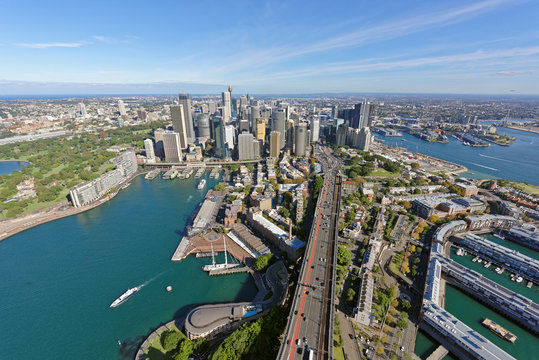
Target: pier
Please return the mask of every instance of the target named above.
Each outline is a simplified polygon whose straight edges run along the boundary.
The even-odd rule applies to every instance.
[[[426,360],[441,360],[450,352],[442,345],[440,345],[435,351],[428,356]]]
[[[242,266],[244,267],[239,267],[227,269],[213,270],[209,271],[209,275],[211,276],[224,275],[234,274],[238,273],[251,272],[252,270],[247,266]]]

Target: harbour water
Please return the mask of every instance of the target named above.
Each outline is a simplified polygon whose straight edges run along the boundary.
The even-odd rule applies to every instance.
[[[15,170],[20,170],[22,166],[27,164],[26,162],[18,161],[0,161],[0,175],[5,174],[10,174]]]
[[[171,263],[170,258],[180,239],[188,219],[207,191],[196,189],[196,179],[166,181],[159,179],[148,181],[139,176],[124,190],[108,203],[84,213],[38,226],[0,242],[0,309],[2,316],[0,323],[2,359],[124,359],[133,357],[137,347],[151,331],[196,304],[251,300],[257,292],[254,282],[248,274],[239,274],[223,277],[211,277],[201,271],[201,266],[210,263],[211,259],[190,257],[180,263]],[[110,303],[127,289],[142,284],[142,289],[129,300],[117,308],[109,308]],[[208,182],[206,189],[212,188],[218,181],[208,178],[208,172],[204,175]],[[164,290],[169,284],[174,288],[170,294]]]
[[[466,146],[451,136],[447,144],[427,142],[403,132],[403,137],[385,137],[375,133],[376,138],[381,140],[387,145],[403,147],[409,150],[456,163],[467,167],[469,171],[462,174],[462,176],[473,178],[502,178],[539,185],[539,148],[539,134],[532,133],[506,128],[498,127],[498,134],[514,136],[518,139],[509,147],[501,146],[493,144],[489,147],[474,147]],[[515,166],[518,166],[518,171],[515,171]]]

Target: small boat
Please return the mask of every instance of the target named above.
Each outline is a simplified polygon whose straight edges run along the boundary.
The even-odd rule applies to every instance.
[[[530,281],[529,281],[526,286],[527,288],[531,288],[533,285],[534,284]]]
[[[473,262],[477,262],[478,261],[478,257],[477,256],[473,258],[472,261]]]
[[[499,239],[504,240],[505,240],[504,236],[501,235],[497,233],[493,233],[493,236]]]
[[[489,268],[491,266],[491,262],[486,262],[484,266],[484,268]]]
[[[478,260],[478,263],[482,263],[483,261],[480,257]]]
[[[171,287],[170,285],[166,287],[166,291],[169,292],[173,291],[172,290],[172,285]]]
[[[495,270],[495,272],[499,274],[501,269],[498,267],[496,267]]]
[[[197,188],[197,189],[201,190],[205,187],[206,183],[206,179],[203,179],[198,183]]]
[[[523,277],[519,276],[516,277],[516,282],[519,283],[521,283],[523,281]]]
[[[133,295],[141,289],[141,287],[136,287],[128,289],[126,292],[125,292],[112,303],[111,304],[109,307],[113,308],[118,306],[125,302],[126,301]]]
[[[499,274],[504,274],[502,273],[506,270],[503,268],[501,268]]]
[[[456,255],[461,256],[465,255],[464,254],[464,250],[461,248],[459,248],[456,253]]]

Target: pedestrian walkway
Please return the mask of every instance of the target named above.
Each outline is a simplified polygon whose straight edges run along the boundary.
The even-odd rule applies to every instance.
[[[431,354],[428,356],[427,360],[440,360],[444,358],[449,352],[443,345],[439,345],[437,349]]]

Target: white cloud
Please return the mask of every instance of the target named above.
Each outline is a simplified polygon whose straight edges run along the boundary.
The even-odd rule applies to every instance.
[[[75,48],[88,44],[87,42],[75,42],[65,43],[59,42],[57,43],[20,43],[16,44],[16,46],[26,48],[34,48],[38,49],[47,48],[57,47],[66,48]]]

